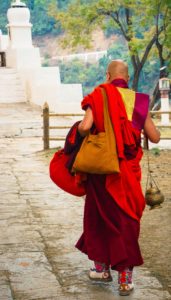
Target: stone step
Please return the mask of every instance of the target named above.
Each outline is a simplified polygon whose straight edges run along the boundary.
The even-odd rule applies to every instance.
[[[21,82],[17,82],[17,83],[12,82],[10,83],[11,82],[3,84],[0,83],[0,90],[15,89],[13,88],[18,89],[23,89],[24,91],[24,87]]]
[[[0,84],[0,94],[2,92],[3,93],[17,91],[23,91],[24,93],[24,87],[21,85],[8,85],[4,86],[6,85],[1,86]]]
[[[8,88],[10,89],[0,89],[0,95],[10,94],[11,95],[18,93],[21,94],[21,93],[24,94],[25,94],[25,93],[24,89],[18,89],[14,88],[12,89]]]
[[[6,68],[0,67],[0,74],[3,74],[1,73],[6,74],[16,74],[17,72],[17,70],[12,68],[8,68],[4,67]]]
[[[1,94],[0,92],[0,103],[8,103],[21,102],[25,102],[27,101],[26,96],[24,93],[20,93],[6,94]]]
[[[21,93],[25,94],[25,93],[24,89],[20,88],[13,87],[15,88],[10,88],[6,89],[2,88],[4,89],[0,89],[0,95],[5,94],[11,94],[20,93],[21,95]]]
[[[17,71],[15,70],[11,72],[5,70],[4,72],[4,70],[2,71],[0,67],[0,82],[2,81],[17,80],[21,80],[21,79]]]
[[[0,99],[10,98],[8,97],[13,98],[19,97],[26,98],[25,94],[23,93],[16,92],[16,93],[11,94],[13,93],[9,94],[11,93],[3,93],[5,94],[1,93],[0,94]]]
[[[0,66],[0,74],[17,74],[18,72],[16,69],[12,69],[2,68]]]
[[[3,93],[1,94],[8,93],[19,92],[17,91],[25,93],[25,91],[23,87],[22,86],[18,86],[14,85],[15,86],[11,86],[3,87],[5,86],[1,87],[0,85],[0,94]]]
[[[17,75],[0,75],[0,81],[16,80],[21,80],[21,78]]]
[[[15,78],[20,76],[16,73],[1,73],[0,71],[0,77],[1,79],[6,78]]]
[[[2,77],[2,79],[0,76],[0,83],[1,85],[11,83],[19,83],[20,82],[21,83],[22,82],[21,79],[22,78],[12,77],[7,76],[6,78]]]
[[[12,90],[8,89],[10,90],[4,90],[6,91],[2,90],[2,92],[0,89],[0,96],[10,95],[11,96],[18,94],[20,95],[22,95],[20,94],[25,95],[25,91],[23,90],[14,90],[16,89]]]
[[[23,102],[27,102],[27,100],[23,97],[7,97],[1,98],[0,96],[0,103],[8,103]]]
[[[22,80],[21,79],[16,69],[6,68],[0,68],[0,103],[7,103],[22,102],[26,102],[26,95]]]

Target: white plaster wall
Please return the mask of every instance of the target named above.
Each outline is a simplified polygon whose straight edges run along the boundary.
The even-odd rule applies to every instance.
[[[31,25],[29,26],[15,26],[15,25],[12,27],[8,26],[10,31],[10,45],[8,45],[12,48],[33,48],[32,42],[31,29]]]
[[[41,84],[60,84],[61,82],[60,76],[60,72],[59,67],[41,67],[41,68],[34,70],[34,75],[36,82],[36,83]]]
[[[169,111],[169,98],[168,98],[164,97],[166,98],[161,98],[161,111]],[[162,114],[161,117],[161,124],[164,125],[169,125],[170,121],[169,118],[169,114]]]
[[[11,68],[20,69],[29,69],[40,68],[41,66],[41,62],[39,48],[35,48],[15,49],[8,48],[6,52],[6,61],[7,67]]]
[[[57,86],[57,100],[55,104],[54,111],[58,113],[82,113],[81,106],[81,102],[83,98],[82,87],[82,85],[80,84],[61,84]]]
[[[20,70],[21,77],[22,77],[24,82],[27,95],[27,100],[43,107],[43,106],[46,101],[49,105],[50,111],[61,113],[67,113],[74,112],[78,113],[83,111],[81,111],[80,103],[83,97],[82,90],[82,84],[60,84],[60,74],[59,67],[43,67],[36,69],[24,69]]]
[[[24,83],[27,96],[27,101],[34,102],[38,104],[42,105],[42,101],[41,100],[42,96],[40,91],[37,90],[39,90],[38,86],[45,86],[50,82],[54,85],[60,84],[60,77],[59,68],[57,67],[42,67],[44,68],[41,67],[34,69],[25,69],[23,68],[19,70],[20,73]]]
[[[81,109],[80,104],[83,97],[82,92],[82,85],[80,84],[53,84],[51,83],[47,84],[43,84],[39,82],[39,83],[35,84],[33,89],[32,92],[32,101],[37,104],[43,106],[45,102],[47,102],[49,106],[51,112],[62,113],[77,113],[82,112]]]
[[[27,101],[43,106],[44,102],[48,102],[51,111],[60,112],[76,112],[78,106],[78,112],[80,109],[80,102],[82,99],[82,86],[79,84],[61,84],[59,67],[41,67],[41,59],[39,49],[32,46],[32,40],[31,29],[32,25],[29,23],[30,17],[30,12],[28,8],[12,8],[11,6],[7,13],[9,24],[7,25],[9,34],[9,44],[6,53],[6,64],[8,68],[16,69],[21,76],[26,91]]]
[[[0,31],[0,51],[3,51],[1,52],[6,51],[7,47],[8,47],[9,41],[8,35],[2,35]]]

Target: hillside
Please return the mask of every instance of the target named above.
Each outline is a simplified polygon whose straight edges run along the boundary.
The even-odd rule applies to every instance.
[[[112,44],[118,40],[118,36],[114,35],[109,38],[106,38],[102,30],[98,30],[96,31],[95,31],[92,37],[92,48],[90,49],[85,49],[85,48],[81,46],[77,47],[77,49],[65,48],[65,49],[61,47],[61,40],[62,36],[47,35],[34,37],[33,40],[34,45],[40,48],[41,56],[44,57],[47,55],[51,57],[56,56],[61,56],[69,54],[87,52],[92,51],[96,51],[107,50]]]

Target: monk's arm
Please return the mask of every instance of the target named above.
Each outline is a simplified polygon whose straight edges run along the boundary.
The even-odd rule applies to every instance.
[[[79,124],[78,126],[78,130],[81,136],[86,136],[89,132],[89,131],[93,124],[93,116],[91,108],[89,108],[91,107],[87,108],[85,115],[83,119]]]
[[[160,133],[158,129],[156,127],[151,118],[150,113],[148,113],[144,126],[144,132],[147,136],[149,140],[153,143],[158,143],[160,140]]]

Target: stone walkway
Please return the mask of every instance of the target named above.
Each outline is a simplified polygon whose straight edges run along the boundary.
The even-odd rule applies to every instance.
[[[124,297],[119,297],[117,291],[117,278],[114,272],[114,284],[99,284],[91,283],[86,275],[91,265],[87,258],[75,249],[74,245],[82,231],[82,218],[84,199],[80,199],[68,195],[57,188],[51,181],[48,174],[48,165],[44,155],[41,151],[43,145],[41,136],[42,130],[41,112],[39,108],[25,104],[18,104],[6,105],[0,104],[1,115],[0,124],[0,216],[0,300],[87,300],[117,300]],[[136,288],[132,295],[125,299],[140,300],[169,300],[171,297],[155,277],[151,277],[149,269],[143,267],[136,269],[135,283]]]

